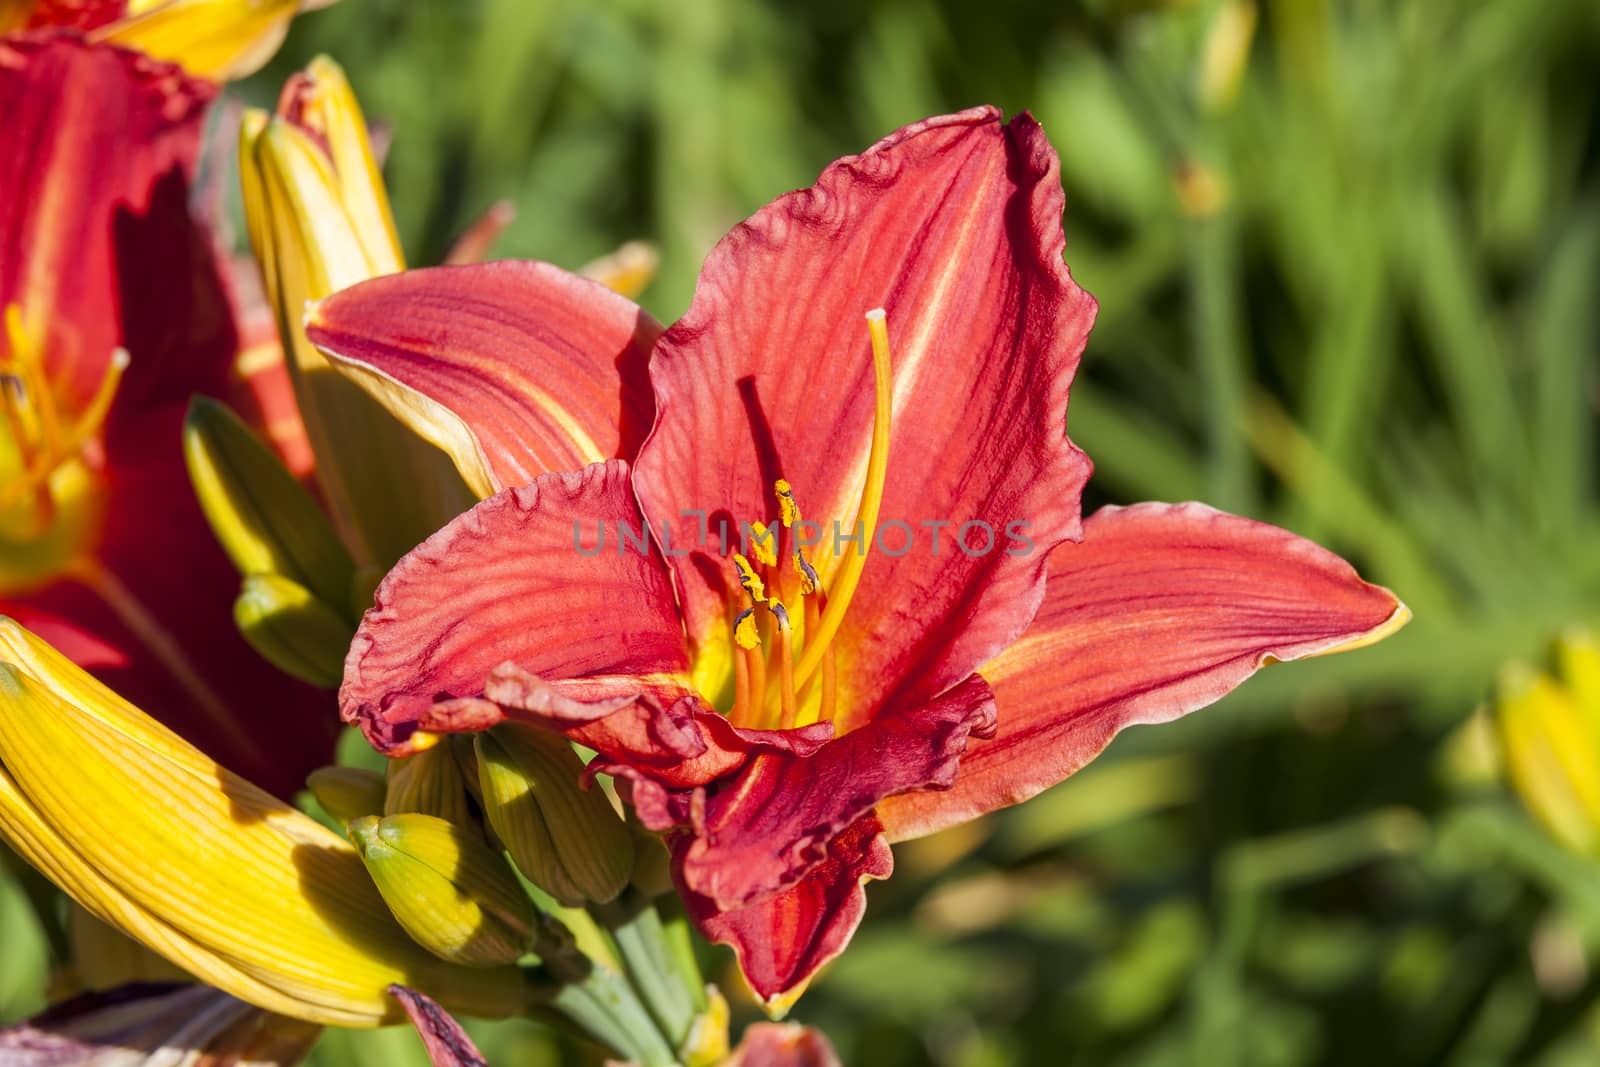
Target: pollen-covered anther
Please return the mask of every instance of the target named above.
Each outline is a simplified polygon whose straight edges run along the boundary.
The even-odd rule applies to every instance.
[[[749,596],[753,603],[760,603],[766,599],[765,585],[748,558],[739,553],[733,553],[733,560],[737,571],[739,584]]]
[[[821,589],[821,582],[815,570],[805,557],[802,549],[796,548],[793,558],[795,568],[800,577],[800,587],[802,594],[809,597],[814,595]]]
[[[777,534],[775,529],[757,521],[750,524],[750,550],[759,562],[767,566],[774,566],[777,562]]]
[[[801,521],[801,514],[790,484],[787,480],[781,478],[776,480],[774,490],[779,506],[782,525],[786,528],[791,528],[796,523]]]
[[[747,650],[759,649],[761,642],[760,634],[755,620],[753,608],[747,608],[738,614],[734,623],[734,633],[735,641],[740,648]]]

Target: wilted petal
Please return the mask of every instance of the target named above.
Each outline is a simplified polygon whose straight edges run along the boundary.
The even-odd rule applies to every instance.
[[[493,263],[417,270],[360,284],[321,301],[307,318],[307,337],[395,414],[446,452],[480,496],[529,484],[541,474],[575,469],[612,458],[632,459],[651,423],[654,407],[645,368],[660,327],[636,305],[603,286],[541,262],[501,261]]]
[[[1095,312],[1095,302],[1072,282],[1063,263],[1062,198],[1056,155],[1029,115],[1004,124],[994,109],[977,109],[912,125],[825,170],[813,188],[782,197],[733,230],[709,256],[690,311],[661,338],[651,362],[659,419],[636,464],[641,505],[653,522],[675,522],[673,544],[693,544],[700,519],[680,516],[697,508],[716,526],[774,517],[773,480],[790,481],[803,515],[826,531],[815,562],[826,586],[849,545],[833,543],[833,522],[852,530],[867,463],[874,408],[873,368],[864,313],[883,307],[894,352],[893,418],[880,527],[895,552],[906,534],[883,523],[906,522],[916,541],[902,554],[872,552],[841,632],[839,695],[844,717],[854,725],[890,704],[915,706],[962,680],[1024,629],[1043,594],[1045,556],[1057,542],[1077,535],[1079,495],[1090,465],[1063,433],[1070,382]],[[714,542],[675,566],[690,634],[699,654],[724,661],[731,571]],[[980,526],[968,529],[965,551],[955,546],[961,523],[986,523],[994,539],[985,553]],[[1012,523],[1025,523],[1032,550],[1007,536]],[[926,522],[947,522],[937,555]],[[796,580],[786,566],[782,593],[788,601]]]
[[[1102,508],[1085,522],[1083,543],[1062,545],[1052,554],[1047,598],[1028,634],[980,671],[994,689],[1000,724],[994,740],[975,742],[965,753],[954,789],[893,798],[879,809],[892,840],[916,837],[1028,798],[1069,776],[1097,755],[1125,725],[1170,721],[1216,701],[1266,664],[1360,647],[1393,633],[1410,615],[1389,590],[1366,583],[1338,556],[1284,530],[1194,504]]]
[[[433,1067],[487,1067],[487,1062],[465,1031],[441,1006],[425,995],[401,985],[394,985],[388,990],[402,1005],[422,1039]]]
[[[340,700],[345,720],[361,727],[375,746],[393,756],[414,750],[417,730],[484,729],[504,714],[480,698],[494,669],[509,662],[536,679],[583,682],[574,700],[603,703],[593,717],[609,714],[646,691],[681,696],[687,691],[685,647],[667,572],[647,549],[615,545],[619,523],[642,536],[626,463],[613,461],[573,473],[544,475],[529,486],[500,493],[456,519],[404,558],[384,580],[353,641]]]
[[[318,1026],[262,1011],[221,991],[198,985],[139,984],[73,998],[28,1021],[0,1031],[0,1063],[10,1067],[124,1067],[156,1064],[187,1067],[227,1064],[236,1067],[291,1067],[303,1059],[322,1031]]]
[[[876,819],[868,816],[831,841],[826,858],[796,885],[733,910],[719,910],[712,901],[685,888],[681,889],[691,917],[708,939],[732,945],[748,983],[772,1012],[781,1014],[820,968],[844,950],[865,912],[865,881],[890,877],[894,860]]]

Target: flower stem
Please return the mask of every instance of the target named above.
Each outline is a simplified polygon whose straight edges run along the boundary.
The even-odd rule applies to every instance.
[[[654,904],[637,891],[630,891],[607,905],[595,905],[590,910],[610,931],[626,968],[627,975],[674,1048],[679,1047],[686,1041],[697,1013],[696,994],[700,992],[697,972],[692,981],[683,973]]]
[[[587,1035],[623,1057],[644,1067],[672,1067],[677,1059],[668,1042],[625,978],[596,966],[583,980],[562,985],[549,1002],[549,1007]]]

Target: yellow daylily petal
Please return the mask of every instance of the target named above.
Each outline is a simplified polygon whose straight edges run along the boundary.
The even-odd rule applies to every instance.
[[[423,989],[456,1010],[491,1016],[513,1014],[527,1007],[528,988],[515,968],[471,969],[446,965],[409,940],[389,915],[351,845],[311,819],[225,770],[66,660],[62,655],[10,619],[0,619],[0,829],[17,850],[91,912],[212,985],[268,1010],[311,1021],[346,1026],[369,1026],[399,1021],[402,1013],[385,991],[394,982]]]
[[[1508,772],[1512,783],[1528,808],[1554,835],[1570,847],[1586,853],[1600,853],[1600,737],[1594,721],[1585,716],[1569,692],[1549,677],[1517,663],[1503,670],[1497,701],[1497,715]]]
[[[659,254],[653,245],[642,241],[629,241],[615,251],[581,267],[578,272],[631,299],[635,298],[646,289],[655,278],[659,264]]]
[[[241,131],[240,164],[247,224],[281,336],[289,340],[287,362],[302,418],[317,461],[316,473],[337,525],[360,563],[382,570],[476,500],[446,455],[403,425],[363,389],[340,373],[306,340],[302,321],[306,304],[354,283],[404,268],[358,105],[335,65],[323,59],[313,65],[299,91],[295,115],[321,136],[322,142],[290,121],[255,111],[247,115]]]
[[[134,0],[124,17],[90,33],[91,40],[112,42],[181,64],[190,73],[222,81],[236,80],[255,72],[275,54],[285,37],[290,22],[303,5],[296,0]]]

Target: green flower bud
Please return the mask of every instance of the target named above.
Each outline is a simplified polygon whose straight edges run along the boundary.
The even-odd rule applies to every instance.
[[[283,671],[311,684],[330,689],[338,687],[343,675],[343,660],[355,630],[347,618],[299,584],[278,574],[254,574],[246,577],[234,606],[235,623],[242,634],[259,654]]]
[[[513,962],[528,952],[535,937],[537,918],[532,904],[504,860],[470,832],[427,814],[412,813],[380,818],[369,815],[350,824],[348,832],[385,903],[406,933],[423,948],[449,962],[470,966],[494,966]]]
[[[584,765],[567,741],[553,732],[509,722],[475,738],[483,806],[493,829],[527,879],[568,907],[614,900],[627,884],[634,864],[634,844],[627,827],[602,789],[579,786]]]
[[[204,397],[195,397],[190,406],[183,430],[183,445],[190,478],[207,520],[230,558],[243,575],[277,574],[307,589],[324,603],[343,606],[347,603],[355,563],[314,500],[262,441],[226,406]]]
[[[384,810],[385,786],[383,777],[372,771],[351,767],[329,766],[313,771],[307,778],[308,787],[325,812],[341,825]]]
[[[476,825],[468,800],[466,783],[452,746],[447,738],[445,742],[406,758],[391,761],[388,768],[387,796],[382,810],[385,816],[415,812],[431,815],[462,827]]]

